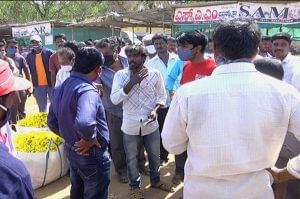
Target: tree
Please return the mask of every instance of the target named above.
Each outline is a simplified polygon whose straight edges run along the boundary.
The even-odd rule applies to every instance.
[[[153,1],[149,0],[139,1],[69,1],[31,0],[26,1],[1,1],[0,8],[0,23],[22,23],[34,21],[50,20],[71,21],[81,21],[90,18],[104,15],[109,12],[115,12],[120,13],[133,12],[140,11],[148,9],[161,8],[165,8],[171,5],[176,4],[185,4],[195,2],[195,1],[184,0],[168,1]]]
[[[106,13],[107,6],[107,2],[103,1],[48,1],[44,0],[38,1],[31,0],[29,1],[2,1],[0,5],[0,23],[21,23],[33,21],[50,20],[73,21],[80,21],[92,16],[103,15]]]

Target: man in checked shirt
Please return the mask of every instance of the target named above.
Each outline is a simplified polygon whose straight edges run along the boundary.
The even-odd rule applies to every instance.
[[[111,102],[117,105],[123,101],[123,120],[121,129],[124,132],[123,137],[127,163],[128,172],[131,190],[131,198],[144,198],[140,189],[141,185],[140,176],[138,168],[138,156],[140,148],[143,143],[148,155],[150,171],[150,182],[152,187],[161,189],[165,191],[172,192],[173,190],[172,186],[161,181],[160,178],[160,136],[157,119],[157,111],[161,106],[165,105],[167,96],[165,90],[163,78],[161,74],[158,70],[143,66],[147,56],[144,47],[137,45],[133,45],[126,47],[125,52],[127,56],[129,64],[129,68],[126,68],[117,72],[114,77],[111,94]]]

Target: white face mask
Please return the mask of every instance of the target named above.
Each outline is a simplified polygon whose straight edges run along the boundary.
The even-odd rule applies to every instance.
[[[156,53],[156,51],[154,45],[149,45],[145,47],[148,53],[148,54],[152,54]]]

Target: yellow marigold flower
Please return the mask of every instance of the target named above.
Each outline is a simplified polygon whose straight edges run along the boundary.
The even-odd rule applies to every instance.
[[[26,116],[26,118],[20,120],[16,123],[20,126],[29,127],[42,128],[46,128],[47,126],[47,113],[43,112],[38,112],[40,113],[36,113]]]
[[[50,147],[50,151],[56,151],[57,149],[56,145],[60,146],[63,142],[63,139],[52,132],[48,131],[32,131],[34,132],[30,132],[22,134],[16,134],[13,141],[15,147],[17,151],[24,152],[33,152],[31,153],[38,152],[45,152],[48,150],[49,144],[51,141],[53,142]]]

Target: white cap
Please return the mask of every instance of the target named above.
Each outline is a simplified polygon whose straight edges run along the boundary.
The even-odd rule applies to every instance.
[[[151,38],[155,35],[151,34],[147,34],[149,35],[146,35],[142,38],[142,42],[147,41],[149,41],[153,39]]]
[[[35,41],[42,42],[42,40],[40,36],[38,35],[34,35],[30,37],[30,41]]]

